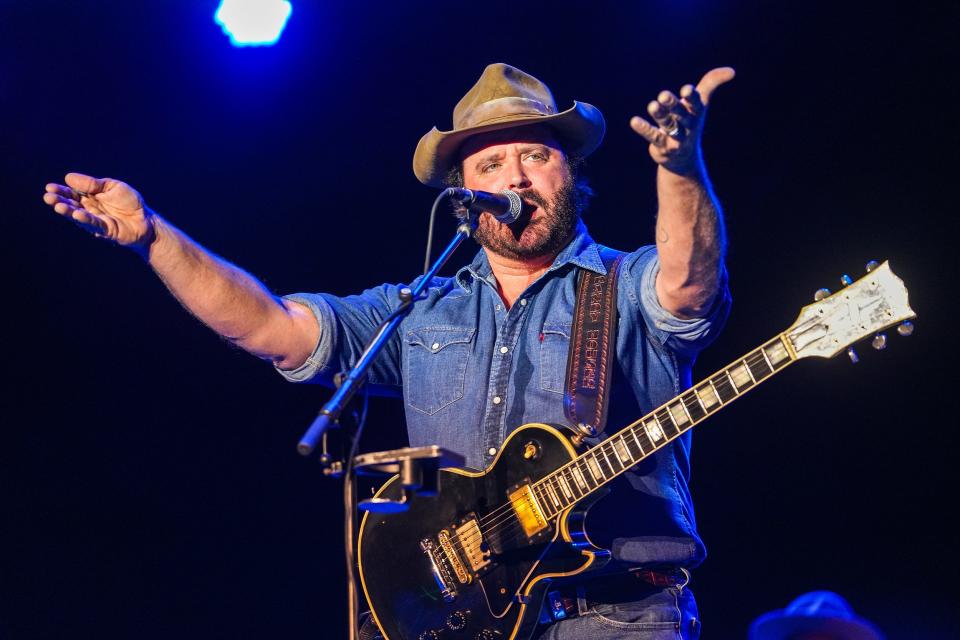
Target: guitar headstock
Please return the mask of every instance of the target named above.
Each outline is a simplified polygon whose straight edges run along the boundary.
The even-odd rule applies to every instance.
[[[826,290],[818,290],[818,300],[802,309],[797,320],[784,334],[792,345],[798,359],[805,357],[832,357],[860,340],[894,325],[905,323],[898,328],[901,335],[909,335],[913,326],[906,321],[916,317],[908,302],[908,293],[903,281],[891,271],[888,260],[879,265],[870,262],[867,274],[853,283],[846,275],[842,280],[846,287],[831,295],[825,295]],[[878,336],[874,340],[874,347],[881,348],[885,345],[885,336]],[[851,350],[851,357],[856,362],[856,356]]]

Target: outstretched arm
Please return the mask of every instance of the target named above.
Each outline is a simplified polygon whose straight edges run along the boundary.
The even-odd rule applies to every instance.
[[[293,369],[304,363],[316,345],[320,329],[315,317],[304,305],[275,297],[253,276],[209,252],[146,206],[138,192],[125,183],[107,178],[99,179],[76,173],[66,175],[65,184],[47,184],[44,201],[59,214],[96,236],[133,249],[146,260],[171,292],[189,311],[219,334],[244,349],[285,369]]]
[[[688,84],[681,88],[679,98],[670,91],[663,91],[648,106],[648,112],[658,127],[635,115],[630,122],[631,127],[648,142],[650,155],[658,165],[657,176],[658,210],[656,230],[656,244],[660,261],[660,271],[655,285],[660,305],[681,319],[699,317],[708,310],[717,293],[725,249],[725,235],[722,211],[710,184],[703,160],[700,141],[707,108],[714,90],[734,77],[734,69],[726,67],[710,70],[695,87]]]

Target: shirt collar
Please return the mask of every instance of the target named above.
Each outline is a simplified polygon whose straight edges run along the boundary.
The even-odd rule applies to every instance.
[[[599,246],[590,236],[585,225],[581,219],[577,225],[574,236],[571,240],[560,252],[547,272],[553,272],[570,264],[604,275],[606,271],[600,255]],[[461,268],[455,276],[458,285],[467,292],[471,291],[472,279],[488,280],[491,284],[495,284],[494,277],[485,251],[481,249],[470,264]]]

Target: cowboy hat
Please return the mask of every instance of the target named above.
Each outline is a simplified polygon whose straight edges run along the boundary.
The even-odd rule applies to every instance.
[[[571,108],[559,113],[549,88],[535,77],[507,64],[497,63],[487,66],[477,82],[457,104],[453,112],[453,130],[440,132],[435,126],[421,138],[414,153],[413,166],[415,175],[421,182],[430,186],[442,187],[448,170],[459,160],[458,149],[469,136],[491,131],[534,124],[548,124],[557,135],[566,153],[581,157],[589,155],[601,142],[605,129],[604,118],[597,108],[589,104],[575,101]]]
[[[842,640],[882,640],[882,635],[870,622],[855,615],[849,603],[836,593],[828,591],[814,591],[799,596],[784,609],[766,613],[754,621],[750,628],[749,640],[784,640],[795,637],[804,637],[800,634],[814,632]]]

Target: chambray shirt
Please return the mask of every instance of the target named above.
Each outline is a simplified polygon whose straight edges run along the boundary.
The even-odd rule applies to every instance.
[[[564,381],[577,282],[577,267],[605,274],[598,248],[581,222],[574,239],[560,252],[551,268],[522,294],[508,311],[499,296],[494,275],[483,251],[452,278],[436,278],[369,371],[368,382],[377,393],[403,396],[410,446],[437,444],[465,455],[468,466],[482,470],[492,462],[502,441],[517,427],[532,422],[567,424],[563,407]],[[731,303],[725,276],[712,310],[702,319],[680,320],[661,307],[654,290],[659,264],[655,248],[647,245],[625,256],[618,281],[617,359],[606,430],[609,435],[680,393],[691,385],[691,369],[696,353],[713,339],[725,320]],[[586,528],[593,542],[611,550],[615,560],[632,565],[670,564],[695,567],[706,554],[697,532],[688,484],[691,439],[689,431],[611,483],[611,492],[590,509]],[[325,294],[296,294],[287,297],[309,306],[322,328],[316,350],[299,369],[279,372],[289,380],[331,383],[334,374],[349,369],[384,318],[400,305],[399,285],[386,284],[353,296],[341,297]]]

